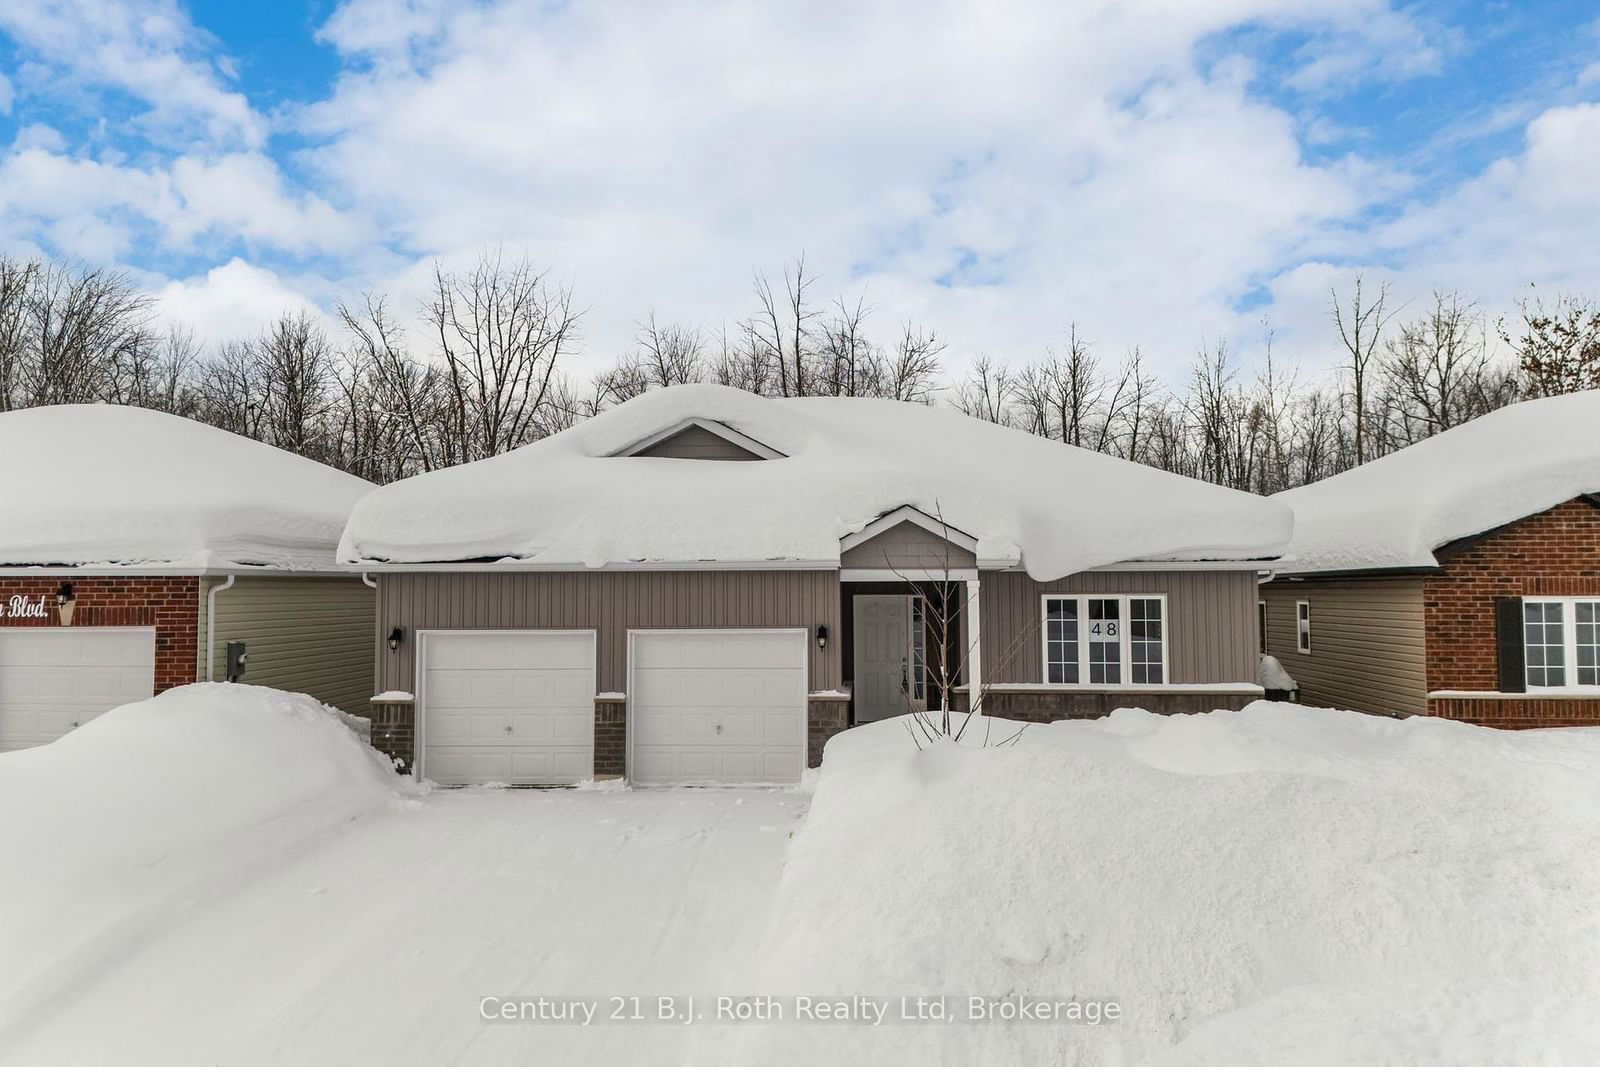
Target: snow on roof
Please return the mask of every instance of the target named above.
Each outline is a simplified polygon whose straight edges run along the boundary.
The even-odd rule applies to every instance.
[[[1389,455],[1317,483],[1281,493],[1274,498],[1294,509],[1296,526],[1286,573],[1437,566],[1434,549],[1529,516],[1584,494],[1600,491],[1600,390],[1513,404]]]
[[[177,416],[138,408],[104,405],[69,405],[18,410],[0,415],[0,566],[80,566],[209,568],[260,567],[294,570],[332,570],[338,538],[354,502],[374,487],[361,479],[261,443]]]
[[[1021,561],[1034,577],[1046,580],[1100,565],[1143,559],[1250,559],[1277,556],[1289,536],[1292,517],[1283,505],[930,407],[882,400],[839,398],[771,399],[720,386],[692,385],[651,391],[560,434],[501,456],[391,484],[363,498],[353,513],[340,550],[343,561],[412,563],[493,560],[531,567],[701,562],[756,563],[779,561],[838,563],[840,539],[896,507],[912,505],[977,538],[980,561]],[[771,447],[785,457],[740,463],[612,455],[690,418],[714,420]]]

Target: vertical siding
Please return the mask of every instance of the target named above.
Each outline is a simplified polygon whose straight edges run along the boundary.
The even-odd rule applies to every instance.
[[[1425,641],[1424,609],[1421,578],[1275,581],[1261,588],[1267,607],[1267,649],[1299,683],[1302,703],[1386,714],[1426,714]],[[1296,642],[1296,601],[1310,601],[1312,616],[1311,653],[1299,653]]]
[[[415,691],[416,631],[436,629],[596,629],[601,691],[626,690],[626,636],[629,629],[672,628],[777,628],[829,626],[830,643],[824,652],[810,639],[810,688],[822,691],[840,686],[840,625],[841,593],[838,571],[737,571],[410,573],[378,575],[376,642],[369,647],[376,658],[378,690]],[[400,650],[391,654],[383,638],[397,625],[408,634]]]
[[[973,568],[976,564],[974,555],[971,551],[949,543],[943,538],[909,521],[904,521],[882,532],[869,540],[842,553],[841,566],[845,568],[940,571],[944,569]]]
[[[1253,683],[1257,682],[1257,575],[1251,571],[1085,572],[1048,583],[1035,582],[1023,572],[986,570],[981,576],[981,607],[985,679],[992,682],[1033,683],[1043,681],[1040,631],[1043,594],[1150,593],[1168,596],[1167,654],[1172,684]]]
[[[760,460],[764,458],[753,453],[730,441],[699,426],[691,426],[637,454],[638,456],[703,460],[739,461]]]
[[[251,577],[240,577],[232,587],[218,595],[214,671],[219,681],[224,675],[226,642],[245,641],[249,657],[244,682],[308,694],[349,712],[365,711],[371,696],[375,594],[356,577]],[[196,678],[203,681],[207,616],[207,593],[223,579],[204,579],[200,597]]]

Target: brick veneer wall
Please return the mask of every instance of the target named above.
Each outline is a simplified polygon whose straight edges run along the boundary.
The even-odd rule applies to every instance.
[[[397,770],[403,773],[410,773],[413,765],[415,734],[415,708],[411,702],[396,703],[373,703],[369,717],[372,724],[370,741],[373,747],[395,761]]]
[[[1600,508],[1580,498],[1527,518],[1448,555],[1440,570],[1423,581],[1427,690],[1497,691],[1499,685],[1495,609],[1496,597],[1551,596],[1600,596]],[[1584,725],[1600,725],[1600,699],[1533,697],[1429,698],[1428,708],[1431,715],[1505,728]]]
[[[1120,708],[1129,707],[1142,708],[1158,714],[1191,714],[1222,710],[1238,710],[1262,696],[1219,692],[1213,693],[1151,692],[1011,691],[997,689],[987,692],[983,699],[983,712],[996,717],[1034,723],[1043,723],[1071,719],[1090,719],[1103,717]],[[952,705],[954,710],[965,712],[968,707],[968,693],[959,689],[953,694]]]
[[[626,697],[614,696],[595,699],[594,762],[593,773],[596,778],[610,778],[621,777],[626,774]]]
[[[812,695],[808,700],[808,742],[807,767],[814,768],[821,765],[824,749],[829,739],[848,728],[850,698],[846,695]]]
[[[37,577],[0,577],[0,602],[9,602],[14,595],[35,602],[43,596],[49,609],[45,618],[0,618],[0,626],[27,626],[60,627],[60,617],[55,605],[56,594],[64,580],[72,585],[76,604],[72,628],[107,626],[154,626],[156,633],[154,693],[196,681],[198,654],[199,579],[195,576],[167,577]]]

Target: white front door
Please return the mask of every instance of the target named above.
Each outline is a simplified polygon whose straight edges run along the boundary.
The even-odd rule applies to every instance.
[[[580,782],[593,776],[594,703],[596,694],[595,636],[593,631],[433,631],[422,634],[420,654],[419,774],[440,784],[558,785]]]
[[[855,718],[857,722],[875,721],[921,709],[925,704],[918,682],[921,669],[912,640],[913,597],[908,595],[859,595],[853,598],[853,657],[854,665],[853,688]]]
[[[155,636],[154,628],[88,627],[20,627],[0,629],[0,752],[47,744],[113,707],[149,698],[154,692]]]
[[[629,779],[639,784],[786,783],[798,781],[806,761],[808,633],[788,630],[679,630],[632,632],[629,644]]]

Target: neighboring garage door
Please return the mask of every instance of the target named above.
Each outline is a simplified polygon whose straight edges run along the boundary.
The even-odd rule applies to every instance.
[[[113,707],[151,697],[154,689],[155,637],[154,628],[0,628],[0,752],[47,744]]]
[[[593,631],[526,631],[460,632],[434,631],[422,635],[422,738],[422,775],[438,783],[453,785],[500,783],[515,785],[569,784],[593,777],[595,639]]]
[[[806,683],[807,634],[803,631],[737,630],[642,631],[631,634],[629,700],[630,779],[641,784],[694,783],[782,783],[798,781],[804,766],[807,688]]]

